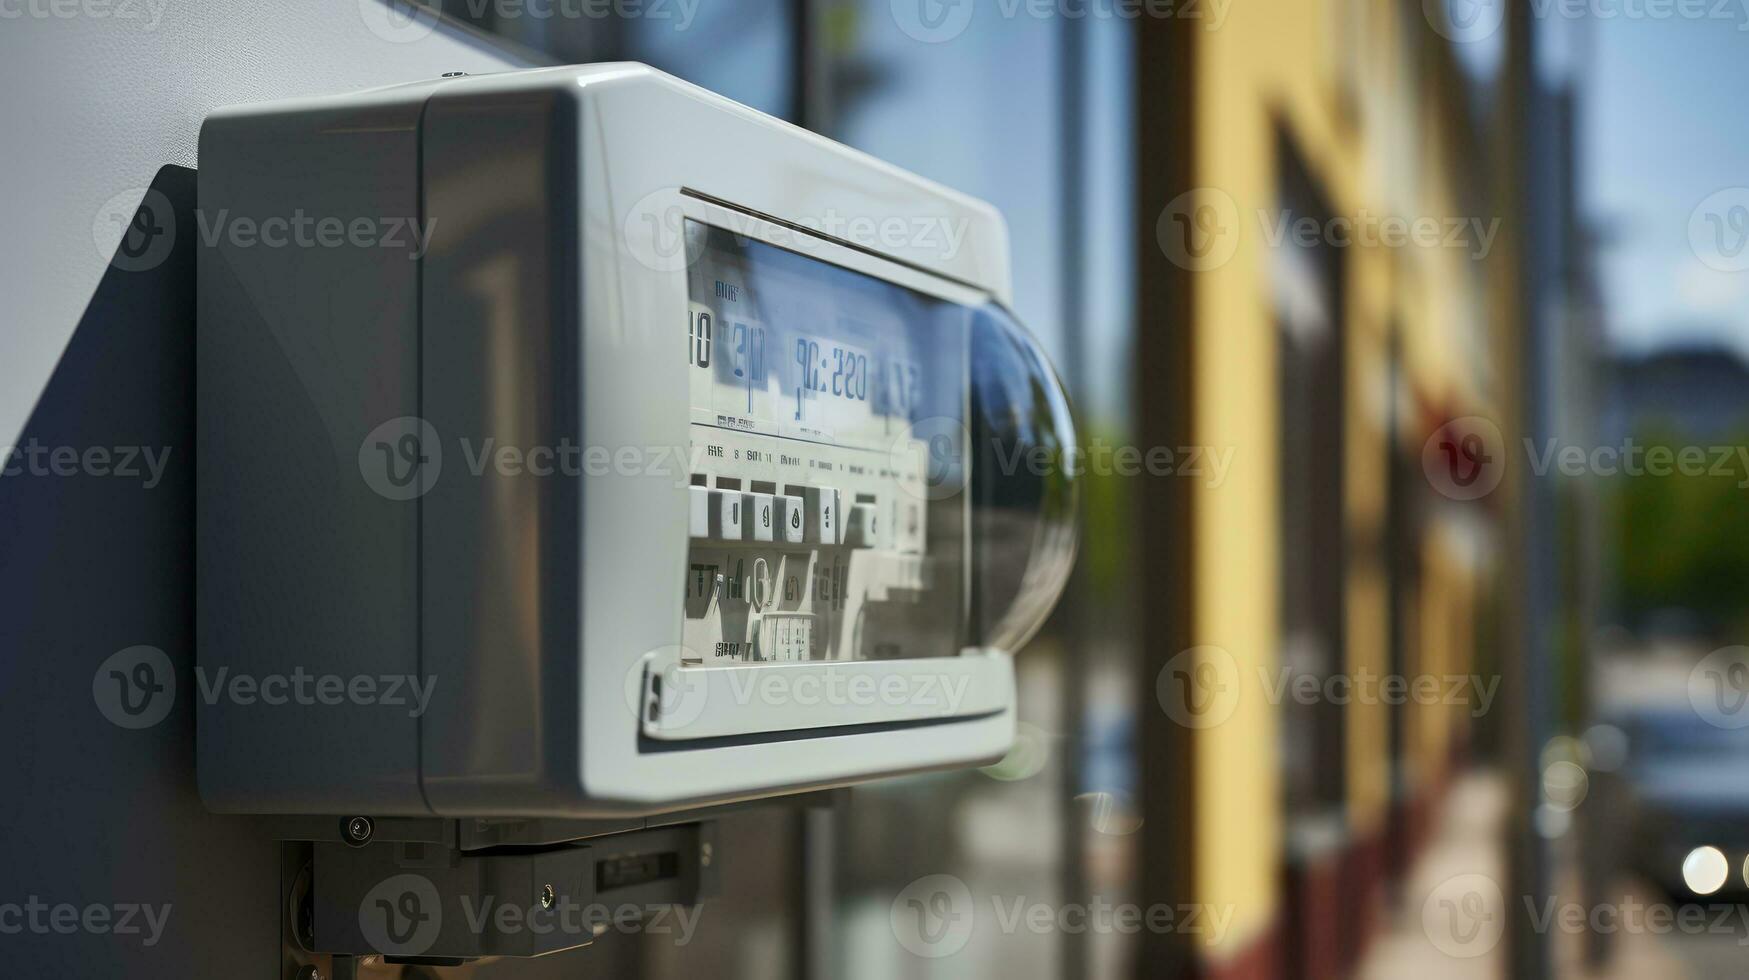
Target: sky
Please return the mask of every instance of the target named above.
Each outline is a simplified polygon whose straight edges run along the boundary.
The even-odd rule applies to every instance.
[[[1603,237],[1598,256],[1608,335],[1618,347],[1637,351],[1674,343],[1721,342],[1749,357],[1749,271],[1722,271],[1705,264],[1691,244],[1691,230],[1703,241],[1717,232],[1706,217],[1709,210],[1730,218],[1731,205],[1749,205],[1749,0],[1713,0],[1687,7],[1706,16],[1629,17],[1621,11],[1661,9],[1655,5],[1591,0],[1594,6],[1619,11],[1613,18],[1553,21],[1547,29],[1569,32],[1561,59],[1581,73],[1586,91],[1579,179],[1586,210]],[[1588,60],[1573,55],[1586,47],[1579,32],[1590,30]],[[1749,266],[1749,250],[1743,251],[1739,263]],[[1697,205],[1714,198],[1697,216]]]
[[[1576,76],[1584,90],[1579,181],[1585,214],[1601,235],[1598,258],[1607,336],[1621,349],[1642,350],[1669,344],[1721,342],[1749,357],[1749,248],[1740,255],[1744,271],[1720,271],[1702,262],[1691,245],[1691,230],[1708,234],[1705,215],[1695,219],[1697,205],[1723,190],[1749,224],[1749,0],[1518,0],[1532,5],[1545,77]],[[914,170],[1001,205],[1014,232],[1016,307],[1059,355],[1057,283],[1054,132],[1045,113],[1017,116],[1004,107],[1054,104],[1056,34],[1025,18],[984,17],[951,45],[955,58],[904,35],[872,0],[859,42],[888,70],[879,89],[833,135]],[[647,31],[645,56],[758,107],[781,114],[788,106],[786,79],[778,69],[785,30],[782,17],[754,15],[759,3],[734,3],[719,13],[746,22],[747,42],[704,59],[685,47],[697,39],[662,30]],[[1454,45],[1461,60],[1479,79],[1496,75],[1503,52],[1503,33],[1496,30]],[[1109,96],[1124,89],[1123,80],[1095,76],[1093,105],[1111,108],[1089,124],[1107,144],[1126,107]],[[1089,310],[1094,336],[1093,371],[1109,362],[1102,337],[1123,337],[1124,310]],[[1127,239],[1109,234],[1107,216],[1120,215],[1123,202],[1100,201],[1089,232],[1089,245]],[[1096,31],[1091,65],[1123,64],[1100,38],[1112,31]],[[986,155],[1001,146],[1006,157],[1051,165],[992,169]],[[1122,282],[1090,282],[1091,298],[1122,294]],[[1094,187],[1122,187],[1126,174],[1088,174]],[[1089,256],[1091,269],[1111,267],[1116,256]],[[930,114],[914,112],[920,102],[935,106]]]

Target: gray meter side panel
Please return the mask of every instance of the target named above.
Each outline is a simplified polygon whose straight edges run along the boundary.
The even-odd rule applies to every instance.
[[[432,707],[422,720],[422,780],[432,810],[443,814],[543,811],[575,807],[579,793],[581,554],[582,363],[578,108],[573,86],[438,96],[427,104],[422,126],[424,205],[434,233],[423,274],[423,414],[449,450],[441,480],[422,498],[423,670],[435,684]]]
[[[408,226],[417,216],[417,104],[358,103],[265,112],[225,111],[208,118],[200,139],[197,362],[196,677],[199,787],[206,805],[217,811],[423,813],[417,780],[418,722],[407,680],[417,673],[416,505],[386,498],[361,477],[361,449],[374,426],[417,411],[417,239]],[[324,219],[372,221],[372,241],[317,239]],[[302,233],[315,245],[286,241]]]

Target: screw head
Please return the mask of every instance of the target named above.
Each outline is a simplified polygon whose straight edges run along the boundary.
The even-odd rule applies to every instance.
[[[374,832],[374,825],[370,818],[363,816],[354,816],[346,821],[344,829],[348,841],[357,844],[363,844],[371,838]]]
[[[707,867],[711,864],[713,856],[713,845],[708,841],[701,844],[700,853],[700,864]]]

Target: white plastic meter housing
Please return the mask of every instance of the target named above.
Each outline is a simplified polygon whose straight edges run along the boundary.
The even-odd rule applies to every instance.
[[[1007,234],[999,213],[976,201],[640,65],[602,65],[453,78],[335,97],[236,107],[213,113],[201,129],[197,451],[198,777],[205,802],[220,811],[505,817],[649,812],[993,760],[1010,748],[1015,714],[1012,658],[1056,602],[1074,554],[1073,430],[1065,397],[1043,355],[1011,318]]]

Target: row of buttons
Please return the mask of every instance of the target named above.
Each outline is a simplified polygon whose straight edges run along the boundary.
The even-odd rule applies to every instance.
[[[867,503],[852,503],[847,519],[841,519],[840,492],[835,488],[807,487],[801,496],[693,486],[689,488],[689,533],[692,538],[725,541],[782,541],[788,543],[846,544],[852,547],[874,547],[878,531],[875,505]]]

